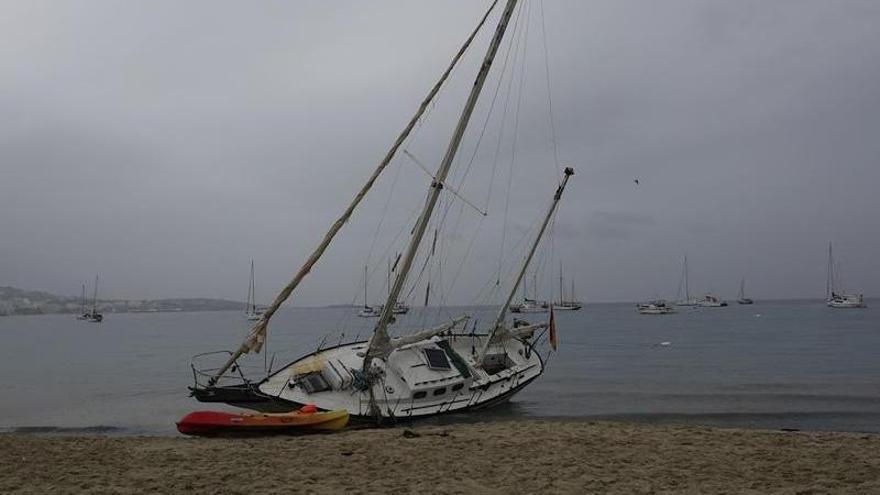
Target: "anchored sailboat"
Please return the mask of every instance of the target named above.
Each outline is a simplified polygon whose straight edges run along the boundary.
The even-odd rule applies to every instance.
[[[745,293],[744,289],[745,279],[742,277],[741,281],[739,293],[737,303],[741,305],[750,305],[755,302],[750,298],[745,297]]]
[[[563,272],[561,261],[560,264],[560,273],[559,277],[560,289],[560,300],[552,305],[555,310],[580,310],[582,307],[582,303],[578,301],[575,295],[575,291],[574,280],[571,281],[571,291],[567,300],[565,296]]]
[[[832,250],[832,243],[829,241],[828,256],[828,261],[826,285],[826,303],[829,307],[838,309],[867,308],[863,294],[848,294],[838,288],[839,283],[836,279],[835,273],[834,260]]]
[[[697,299],[691,298],[689,290],[689,279],[687,255],[684,255],[682,273],[682,277],[679,283],[678,293],[675,304],[677,306],[696,306],[700,303]],[[682,286],[684,289],[684,299],[681,298]]]
[[[77,317],[78,320],[89,321],[89,322],[98,323],[103,321],[103,315],[97,310],[97,297],[98,275],[96,275],[91,308],[87,310],[85,306],[85,284],[82,285],[81,306],[80,314]]]
[[[523,283],[523,292],[522,290],[523,299],[521,303],[511,305],[510,311],[514,313],[545,313],[549,311],[550,305],[545,301],[538,300],[537,291],[537,273],[535,273],[533,277],[533,295],[530,299],[527,294],[527,288],[524,280]]]
[[[255,280],[254,261],[251,259],[250,281],[249,283],[248,296],[246,304],[245,316],[248,321],[258,321],[262,316],[263,310],[257,307],[255,292]]]
[[[426,199],[417,220],[370,339],[317,350],[283,367],[257,383],[247,382],[220,387],[219,382],[230,369],[239,370],[237,359],[243,354],[260,350],[264,343],[267,322],[316,262],[408,134],[477,32],[473,33],[368,182],[290,283],[282,291],[242,345],[205,384],[200,383],[198,369],[193,395],[201,401],[228,403],[255,409],[293,410],[304,404],[313,404],[322,410],[346,410],[355,418],[422,417],[444,413],[489,407],[506,400],[542,374],[545,363],[535,347],[547,332],[552,348],[557,344],[552,312],[548,323],[532,324],[508,321],[508,311],[574,170],[566,167],[546,213],[498,313],[486,332],[466,331],[467,315],[455,317],[435,327],[392,338],[388,331],[398,301],[442,192],[448,188],[446,180],[478,99],[518,1],[507,0],[506,4],[443,158],[432,176]]]

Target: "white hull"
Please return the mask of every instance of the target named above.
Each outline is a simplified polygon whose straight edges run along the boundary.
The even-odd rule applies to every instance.
[[[517,339],[507,341],[504,346],[510,367],[490,374],[474,365],[471,349],[480,349],[485,341],[486,335],[455,334],[444,338],[453,351],[454,355],[438,346],[436,338],[422,341],[397,349],[389,355],[387,361],[375,360],[373,365],[378,369],[380,378],[372,384],[374,404],[385,418],[422,417],[489,406],[507,399],[541,374],[544,368],[541,358],[531,345]],[[334,410],[345,410],[355,417],[373,418],[375,410],[371,410],[370,390],[358,390],[356,374],[362,365],[366,342],[347,344],[308,355],[292,363],[268,378],[258,386],[261,393],[294,404],[315,404],[319,409]],[[449,358],[449,367],[445,369],[430,368],[424,349],[443,352]],[[329,389],[311,392],[307,391],[309,381],[318,374]]]
[[[369,307],[365,307],[358,312],[358,316],[365,318],[372,318],[380,316],[381,310],[377,310],[373,308]]]
[[[554,310],[559,311],[574,311],[582,309],[582,304],[575,302],[565,302],[563,303],[555,303],[553,306]]]
[[[827,306],[836,309],[855,309],[866,308],[867,306],[862,296],[854,295],[841,295],[838,297],[826,301]]]
[[[639,314],[648,315],[657,315],[674,314],[675,310],[673,306],[668,305],[665,301],[653,301],[646,303],[638,304],[637,307]]]
[[[709,307],[711,308],[724,307],[728,306],[728,303],[714,296],[710,295],[706,295],[703,299],[699,300],[697,305],[700,307]]]
[[[660,315],[673,314],[676,312],[670,308],[657,309],[651,308],[649,309],[639,309],[639,314],[648,315]]]

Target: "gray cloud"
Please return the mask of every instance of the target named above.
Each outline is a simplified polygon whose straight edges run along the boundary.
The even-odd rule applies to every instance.
[[[285,282],[364,180],[487,5],[483,2],[270,2],[257,5],[228,2],[53,2],[12,0],[0,7],[0,203],[0,283],[72,294],[96,271],[101,271],[108,297],[243,296],[250,258],[257,259],[258,286],[268,294]],[[609,2],[545,1],[554,113],[561,162],[577,169],[544,255],[563,260],[589,300],[629,300],[674,292],[682,253],[690,255],[695,286],[731,295],[744,275],[755,297],[819,296],[824,289],[824,249],[835,239],[848,285],[871,295],[880,292],[878,196],[874,190],[880,179],[880,72],[874,47],[880,46],[880,4],[870,0]],[[467,303],[493,274],[501,252],[513,260],[515,244],[546,205],[557,178],[548,136],[544,69],[534,3],[510,204],[504,208],[511,147],[508,127],[490,196],[488,188],[499,125],[493,117],[461,193],[491,211],[486,219],[452,208],[447,222],[449,271],[454,272],[473,236],[478,235],[450,300]],[[372,263],[378,265],[381,252],[399,250],[413,211],[422,204],[427,178],[413,163],[400,158],[382,180],[298,295],[301,304],[337,303],[357,295],[362,265],[373,247]],[[486,42],[482,36],[409,148],[432,168],[438,162]],[[452,177],[460,181],[495,86],[491,79]]]

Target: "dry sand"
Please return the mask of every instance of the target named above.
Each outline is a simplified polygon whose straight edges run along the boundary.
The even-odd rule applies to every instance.
[[[244,494],[299,493],[722,493],[842,493],[863,494],[880,493],[880,435],[730,430],[695,427],[576,421],[513,421],[503,422],[352,431],[318,436],[221,439],[136,437],[71,437],[0,434],[0,493],[240,493]]]

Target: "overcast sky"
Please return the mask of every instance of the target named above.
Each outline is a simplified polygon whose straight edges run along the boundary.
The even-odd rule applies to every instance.
[[[267,302],[292,275],[375,166],[488,5],[488,1],[300,1],[294,2],[1,0],[0,11],[0,284],[73,295],[99,271],[104,298],[218,297],[244,299],[251,257],[256,260],[258,297]],[[824,293],[827,242],[833,240],[844,287],[873,296],[880,293],[880,3],[874,0],[705,0],[695,1],[545,0],[543,7],[554,122],[560,162],[576,168],[542,261],[547,267],[561,261],[586,301],[626,301],[675,296],[684,252],[689,256],[692,289],[733,298],[743,276],[754,298],[821,297]],[[451,176],[459,183],[474,148],[477,158],[460,195],[490,210],[485,220],[466,208],[446,236],[449,248],[469,255],[448,301],[472,302],[483,284],[494,277],[502,234],[511,245],[545,208],[557,179],[548,122],[546,77],[538,0],[529,0],[507,40],[521,39],[526,53],[500,76],[505,42]],[[383,273],[382,249],[399,250],[403,241],[391,242],[424,199],[428,178],[411,160],[398,158],[294,299],[301,305],[349,302],[360,294],[365,260]],[[408,149],[431,169],[439,161],[494,23],[477,41]],[[501,119],[510,79],[521,103],[518,140],[512,145],[512,112]],[[446,285],[456,275],[456,264],[441,268]],[[489,124],[480,148],[475,141],[488,114]],[[553,286],[552,269],[542,274],[543,288]],[[501,88],[493,114],[487,113],[496,87]],[[506,188],[511,162],[514,172],[509,196]],[[496,141],[504,151],[495,162]],[[380,290],[381,273],[370,285]]]

